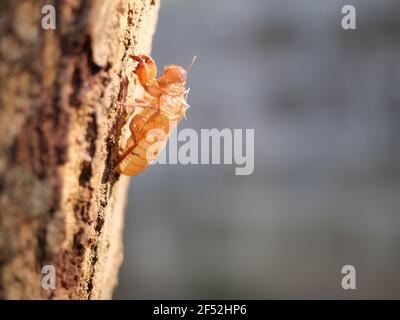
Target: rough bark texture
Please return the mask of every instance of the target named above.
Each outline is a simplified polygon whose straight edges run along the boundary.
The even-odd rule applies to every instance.
[[[2,132],[0,140],[0,298],[55,299],[93,299],[110,298],[117,281],[117,272],[122,260],[122,239],[123,213],[128,179],[112,173],[112,165],[126,140],[126,123],[131,113],[111,104],[113,100],[130,99],[141,94],[131,73],[135,65],[128,57],[130,53],[149,53],[160,1],[148,0],[67,0],[53,1],[23,0],[17,1],[0,1],[0,125]],[[41,7],[46,4],[54,4],[57,15],[57,30],[43,30],[41,26]],[[56,290],[46,290],[41,287],[41,268],[48,263],[56,268]]]

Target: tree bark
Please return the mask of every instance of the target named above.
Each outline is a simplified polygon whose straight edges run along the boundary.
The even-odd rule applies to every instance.
[[[122,239],[123,215],[128,178],[112,173],[112,166],[125,142],[128,132],[126,124],[132,112],[113,105],[111,101],[130,99],[140,95],[141,90],[132,74],[135,64],[127,55],[149,52],[156,23],[159,1],[149,0],[67,0],[54,1],[23,0],[17,1],[1,1],[0,6],[0,126],[0,144],[0,297],[6,299],[109,299],[117,282],[118,269],[122,261]],[[56,10],[56,30],[42,30],[42,5],[53,4]],[[52,290],[42,288],[42,268],[46,265],[53,265],[56,271],[56,288]]]

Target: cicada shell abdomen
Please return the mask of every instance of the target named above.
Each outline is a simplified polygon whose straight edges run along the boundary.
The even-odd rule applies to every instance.
[[[169,117],[160,112],[157,112],[147,121],[139,132],[137,145],[133,148],[128,156],[119,164],[118,169],[119,173],[131,176],[137,175],[143,171],[152,163],[153,163],[164,148],[169,138],[169,134],[175,127],[174,121],[170,121]],[[135,143],[132,135],[129,139],[125,148],[124,153],[132,147]]]

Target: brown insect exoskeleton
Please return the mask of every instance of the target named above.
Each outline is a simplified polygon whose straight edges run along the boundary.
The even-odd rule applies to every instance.
[[[163,73],[158,79],[156,78],[157,70],[155,61],[149,56],[145,55],[134,56],[133,54],[129,56],[139,63],[135,71],[139,81],[147,93],[143,99],[136,99],[134,105],[129,105],[118,101],[113,103],[123,107],[139,107],[144,108],[143,112],[134,116],[129,126],[131,135],[122,154],[114,167],[114,171],[131,176],[137,175],[147,168],[149,164],[154,161],[165,146],[171,132],[185,115],[186,110],[188,106],[186,102],[186,94],[189,92],[185,88],[187,77],[187,72],[191,69],[196,57],[194,57],[189,67],[185,69],[177,65],[170,65],[166,66]]]

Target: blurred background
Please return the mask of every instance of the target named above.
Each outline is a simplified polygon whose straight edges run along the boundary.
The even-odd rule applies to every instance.
[[[155,165],[142,175],[131,179],[124,237],[124,261],[114,299],[194,298],[400,298],[400,90],[400,2],[396,0],[330,0],[253,0],[249,1],[229,0],[201,1],[162,1],[157,32],[153,42],[153,56],[160,65],[174,63],[186,66],[195,54],[199,57],[189,76],[190,93],[188,118],[178,128],[255,128],[255,170],[251,176],[235,176],[234,165]],[[357,290],[341,289],[341,267],[348,264],[354,265],[357,272]],[[347,4],[355,5],[357,12],[357,30],[343,30],[341,8]]]

